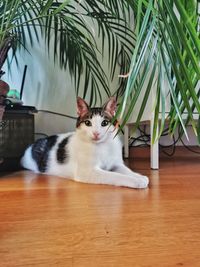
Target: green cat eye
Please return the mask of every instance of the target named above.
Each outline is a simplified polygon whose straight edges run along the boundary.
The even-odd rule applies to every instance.
[[[85,125],[89,127],[93,125],[92,124],[91,121],[87,120],[85,121]]]
[[[108,125],[109,123],[109,121],[107,120],[103,120],[101,124],[102,127],[104,127]]]

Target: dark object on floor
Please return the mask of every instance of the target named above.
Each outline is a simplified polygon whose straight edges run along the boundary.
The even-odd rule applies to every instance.
[[[25,150],[34,140],[34,115],[28,113],[13,113],[5,112],[3,119],[0,123],[0,171],[12,171],[20,169],[20,159],[23,154]]]

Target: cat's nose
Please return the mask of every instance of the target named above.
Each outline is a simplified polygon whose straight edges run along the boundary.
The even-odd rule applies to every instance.
[[[98,140],[99,138],[100,133],[96,131],[94,132],[93,133],[94,140]]]
[[[94,138],[95,137],[99,137],[100,133],[96,131],[94,132],[93,133]]]

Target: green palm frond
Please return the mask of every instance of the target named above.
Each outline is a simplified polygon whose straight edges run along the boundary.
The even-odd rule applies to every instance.
[[[170,93],[171,103],[171,109],[167,119],[169,122],[169,132],[173,135],[177,127],[181,127],[183,132],[187,135],[186,127],[191,123],[194,133],[199,136],[200,131],[199,126],[194,117],[194,113],[200,114],[200,90],[198,83],[200,76],[200,50],[198,2],[194,0],[190,1],[182,1],[163,0],[159,1],[149,0],[136,0],[131,6],[134,12],[136,20],[136,25],[135,30],[136,36],[135,49],[132,58],[132,62],[130,66],[130,74],[128,78],[127,85],[117,115],[121,115],[122,127],[126,124],[135,108],[138,97],[143,89],[145,97],[141,105],[136,121],[136,126],[140,122],[143,112],[151,92],[154,90],[156,97],[153,104],[154,110],[154,124],[153,137],[154,141],[161,135],[164,128],[166,117],[166,96]],[[147,78],[147,86],[142,88],[142,81],[144,74]],[[150,57],[152,58],[151,67],[144,68],[148,63]],[[158,125],[160,129],[159,135],[157,136]],[[153,77],[157,79],[153,83]],[[139,76],[138,73],[144,73]],[[156,45],[155,49],[152,48]]]
[[[58,63],[61,68],[68,69],[71,75],[75,79],[76,94],[80,94],[80,83],[84,82],[83,96],[90,96],[91,104],[95,103],[97,99],[101,99],[103,92],[109,96],[111,93],[109,87],[108,77],[101,65],[101,59],[104,55],[104,50],[108,48],[109,56],[108,64],[110,71],[110,78],[113,79],[116,74],[116,67],[122,56],[123,63],[127,65],[130,60],[130,55],[132,51],[134,43],[134,35],[128,24],[130,17],[130,7],[128,1],[100,0],[63,0],[43,0],[32,0],[28,1],[18,0],[2,0],[0,4],[0,70],[5,60],[5,51],[1,54],[1,48],[5,43],[7,37],[9,41],[9,47],[13,47],[13,55],[16,55],[16,44],[18,48],[23,47],[27,48],[27,42],[33,46],[35,42],[40,40],[40,36],[44,36],[49,53],[53,53],[54,61]],[[97,42],[98,39],[103,41],[100,46]],[[120,69],[124,72],[124,65]]]

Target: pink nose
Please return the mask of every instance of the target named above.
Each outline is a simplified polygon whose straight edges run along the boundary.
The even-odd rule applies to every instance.
[[[99,135],[100,135],[99,132],[93,132],[93,135],[95,139],[98,139]]]

